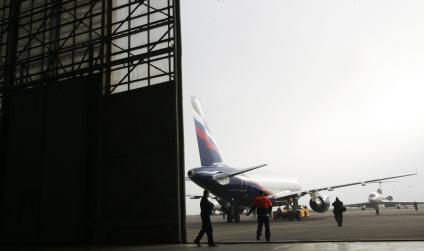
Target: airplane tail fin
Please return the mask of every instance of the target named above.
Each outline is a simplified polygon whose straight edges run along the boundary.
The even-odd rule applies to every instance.
[[[212,136],[206,122],[202,107],[199,99],[195,97],[191,97],[191,101],[194,113],[194,120],[196,133],[197,137],[199,152],[200,157],[202,166],[211,166],[215,164],[223,163],[223,159],[220,151],[218,146],[216,142]]]

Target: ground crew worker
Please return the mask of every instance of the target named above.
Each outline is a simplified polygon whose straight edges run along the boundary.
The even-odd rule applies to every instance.
[[[212,232],[212,225],[210,220],[210,216],[214,207],[214,204],[210,202],[207,198],[209,197],[209,191],[205,189],[202,198],[200,202],[201,214],[202,226],[200,231],[194,242],[197,246],[201,246],[200,241],[206,231],[206,233],[208,238],[208,242],[209,246],[217,246],[214,242]]]
[[[413,204],[413,205],[415,209],[416,212],[418,209],[418,203],[415,201]]]
[[[270,212],[271,214],[272,207],[272,203],[269,198],[268,198],[264,195],[263,191],[259,191],[254,204],[251,208],[249,212],[247,213],[247,217],[256,207],[257,215],[257,222],[258,222],[256,238],[259,241],[262,233],[262,226],[265,225],[265,235],[266,241],[270,242],[270,238],[271,232],[270,234],[269,217]]]
[[[375,206],[376,215],[379,215],[379,206],[377,203]]]
[[[282,217],[283,214],[281,209],[279,206],[276,212],[277,218],[280,217]]]
[[[336,199],[332,204],[334,208],[333,207],[333,212],[337,223],[340,228],[342,226],[343,218],[343,212],[347,210],[346,209],[343,205],[343,202],[338,199],[338,197],[336,197]]]

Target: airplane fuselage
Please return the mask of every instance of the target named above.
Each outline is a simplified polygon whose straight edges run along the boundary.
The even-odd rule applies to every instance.
[[[257,177],[253,178],[245,174],[241,174],[236,176],[219,180],[214,180],[212,176],[222,173],[228,173],[238,170],[224,165],[219,165],[217,166],[195,168],[188,171],[189,178],[195,183],[201,187],[208,190],[222,200],[234,206],[251,207],[259,191],[262,191],[271,196],[275,193],[279,192],[279,193],[287,191],[287,193],[301,190],[299,183],[295,178],[287,178],[272,176],[272,178],[264,177],[263,178]],[[276,202],[273,206],[277,206],[283,204],[280,202]]]
[[[374,192],[369,194],[368,199],[369,203],[374,204],[379,204],[384,202],[383,199],[384,199],[382,195],[376,192]]]

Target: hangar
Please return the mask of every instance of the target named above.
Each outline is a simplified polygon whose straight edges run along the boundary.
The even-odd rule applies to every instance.
[[[0,0],[0,97],[1,101],[0,168],[0,244],[85,244],[180,243],[185,241],[184,168],[181,91],[181,55],[179,9],[179,0]]]

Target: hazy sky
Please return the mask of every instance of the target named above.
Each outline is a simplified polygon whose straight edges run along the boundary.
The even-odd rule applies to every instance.
[[[418,171],[420,175],[383,185],[383,192],[392,195],[395,200],[424,200],[424,1],[420,0],[289,0],[182,0],[181,5],[183,56],[183,76],[186,170],[200,165],[190,100],[191,95],[199,97],[203,104],[209,126],[223,153],[225,162],[237,168],[243,168],[262,163],[270,165],[254,172],[276,173],[299,179],[303,188],[321,187]],[[340,189],[327,193],[332,201],[337,195],[346,203],[365,201],[369,193],[377,189],[377,184]],[[199,200],[187,200],[187,214],[199,213]],[[187,181],[186,192],[200,194],[202,189]]]

